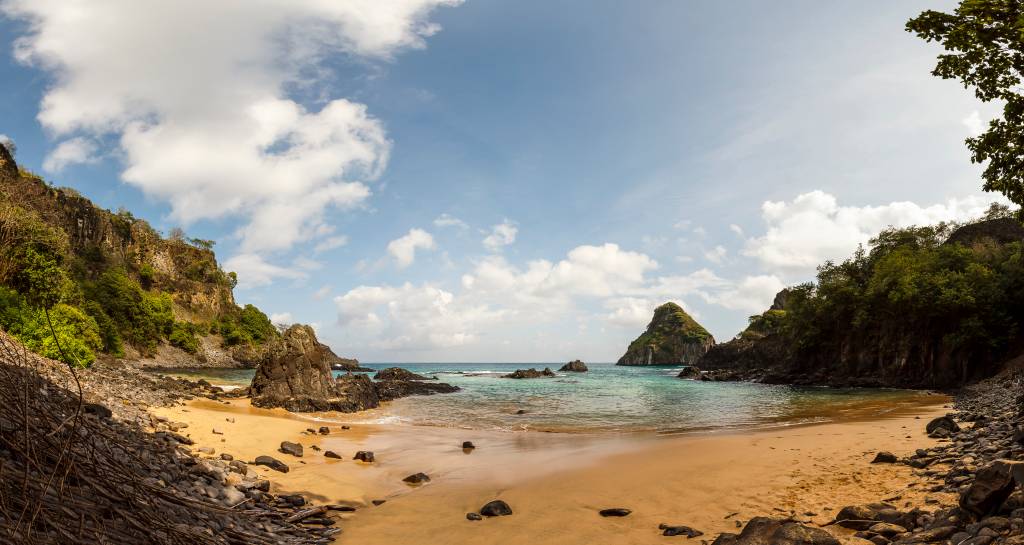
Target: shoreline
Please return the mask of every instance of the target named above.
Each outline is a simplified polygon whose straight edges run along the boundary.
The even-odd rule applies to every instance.
[[[292,467],[288,474],[253,466],[263,477],[272,480],[272,493],[303,494],[313,503],[334,503],[356,507],[356,513],[341,515],[343,531],[335,543],[388,544],[414,538],[417,543],[650,543],[659,523],[686,524],[711,535],[736,529],[736,523],[787,506],[799,518],[805,506],[815,506],[810,522],[827,523],[842,505],[877,501],[897,494],[918,506],[931,495],[908,484],[920,481],[906,465],[869,465],[877,450],[890,450],[901,456],[937,443],[924,435],[923,423],[948,411],[949,397],[936,395],[933,402],[895,407],[892,412],[823,423],[803,423],[767,429],[719,430],[667,435],[648,433],[607,434],[477,430],[419,425],[347,423],[348,429],[307,416],[250,407],[247,400],[215,401],[196,399],[183,406],[153,409],[154,413],[189,425],[181,432],[190,435],[198,447],[207,446],[249,462],[259,455],[271,455]],[[492,499],[508,500],[516,515],[471,523],[464,516]],[[276,451],[281,440],[302,443],[305,454],[299,459]],[[635,512],[624,519],[602,519],[596,510],[622,506]],[[430,483],[414,487],[401,482],[405,476],[420,472],[430,475]],[[374,450],[377,459],[372,465],[350,460],[356,450]],[[330,435],[310,434],[303,430],[329,425]],[[478,448],[465,454],[460,447],[463,440],[473,441]],[[327,449],[340,453],[341,461],[323,458]],[[376,508],[373,500],[387,500]]]

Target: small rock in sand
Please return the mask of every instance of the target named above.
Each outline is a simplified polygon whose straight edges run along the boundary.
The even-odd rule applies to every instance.
[[[277,471],[286,473],[289,471],[289,467],[282,462],[272,457],[264,455],[256,457],[253,463],[255,465],[262,465]]]
[[[674,525],[660,524],[659,529],[663,530],[663,536],[679,536],[684,535],[688,538],[694,538],[703,535],[703,532],[684,525]]]
[[[481,515],[489,517],[513,515],[513,513],[509,505],[505,502],[501,500],[494,500],[484,505],[480,510]]]
[[[303,457],[303,448],[300,444],[292,442],[287,441],[283,441],[280,445],[279,451],[296,457]]]
[[[470,441],[464,441],[462,445],[462,449],[465,450],[471,450],[476,448],[474,444]]]
[[[471,512],[466,514],[466,516],[467,520],[474,521],[478,521],[482,520],[483,517],[479,514],[474,512]]]
[[[329,450],[324,452],[324,457],[327,458],[338,459],[342,459],[342,457],[338,454],[332,451]]]
[[[330,431],[329,427],[325,426],[321,426],[318,431],[320,435],[326,435],[330,433]]]
[[[379,506],[385,503],[386,503],[387,500],[381,500],[377,499],[379,500],[372,500],[371,504],[372,503],[375,506]]]
[[[403,479],[403,482],[410,484],[422,484],[430,481],[430,477],[424,473],[420,472],[408,476]]]
[[[604,517],[622,517],[627,516],[632,513],[630,509],[622,508],[610,508],[599,511],[599,514]]]
[[[214,449],[210,447],[200,447],[196,450],[201,453],[209,455],[213,455],[215,453],[215,449]]]
[[[374,462],[374,453],[371,451],[358,451],[354,456],[354,460],[362,461],[366,463],[370,463]]]
[[[899,460],[895,455],[890,452],[885,451],[881,451],[876,454],[876,457],[870,462],[874,464],[881,463],[885,463],[890,464],[895,463]]]

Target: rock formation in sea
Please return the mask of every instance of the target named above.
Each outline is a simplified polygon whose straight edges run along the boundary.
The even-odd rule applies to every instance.
[[[545,367],[541,372],[534,368],[526,369],[519,369],[510,374],[502,375],[502,378],[521,379],[544,378],[556,377],[555,373],[549,368]]]
[[[578,359],[567,363],[560,368],[559,371],[566,372],[587,372],[588,369],[585,363]]]
[[[654,315],[645,332],[630,344],[625,354],[618,360],[617,365],[632,366],[681,364],[695,365],[715,343],[713,336],[678,305],[672,302],[668,302],[655,309]]]
[[[450,393],[458,391],[458,387],[438,381],[434,378],[430,378],[399,368],[387,368],[378,372],[374,377],[374,385],[380,401],[388,401],[399,398],[414,395],[429,395],[441,393]]]

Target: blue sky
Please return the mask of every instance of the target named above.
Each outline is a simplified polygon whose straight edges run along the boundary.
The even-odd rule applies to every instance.
[[[165,231],[180,225],[192,236],[215,239],[222,264],[240,274],[239,302],[253,302],[282,322],[311,322],[337,352],[373,361],[614,361],[645,325],[654,306],[670,299],[685,305],[720,341],[730,338],[785,285],[808,280],[821,260],[842,258],[884,226],[970,219],[996,197],[980,193],[979,169],[971,164],[962,142],[996,112],[957,85],[929,75],[937,49],[902,30],[906,19],[935,2],[676,2],[420,0],[329,2],[321,0],[163,4],[112,0],[74,11],[55,1],[0,0],[0,132],[17,142],[19,163],[112,209],[124,206]]]

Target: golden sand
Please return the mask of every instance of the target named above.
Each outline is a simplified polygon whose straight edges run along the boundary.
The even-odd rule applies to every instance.
[[[273,493],[304,493],[310,501],[350,504],[360,509],[343,517],[338,542],[364,545],[457,544],[645,544],[673,538],[660,537],[659,523],[684,524],[701,530],[711,537],[757,515],[790,515],[823,525],[844,505],[889,499],[899,507],[912,500],[918,505],[928,496],[947,504],[953,499],[928,492],[908,466],[869,463],[879,449],[905,456],[935,443],[923,434],[926,420],[946,412],[939,396],[934,403],[900,410],[882,418],[742,432],[661,437],[639,434],[601,435],[482,431],[418,426],[353,424],[347,431],[332,423],[330,436],[304,432],[325,424],[299,415],[250,407],[247,400],[220,402],[196,399],[184,407],[157,409],[153,412],[189,425],[184,431],[200,446],[209,446],[248,462],[260,454],[272,455],[292,467],[288,474],[256,468],[273,482]],[[506,500],[515,515],[472,523],[464,515],[493,499]],[[306,448],[303,459],[276,452],[281,441],[297,441]],[[598,510],[622,506],[634,512],[625,518],[601,518]],[[419,472],[429,474],[431,482],[416,487],[402,483],[402,477]],[[351,461],[356,450],[375,451],[375,464]],[[479,447],[467,453],[460,448],[466,439]],[[329,449],[344,457],[335,461],[322,456]],[[385,499],[387,503],[374,507],[371,501]]]

